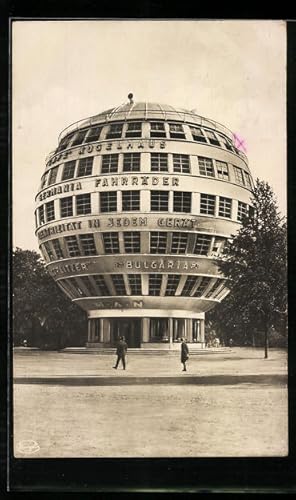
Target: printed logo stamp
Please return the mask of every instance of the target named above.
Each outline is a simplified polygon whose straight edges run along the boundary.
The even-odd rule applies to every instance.
[[[37,452],[40,450],[40,446],[39,445],[36,441],[32,440],[23,440],[18,443],[18,450],[20,453],[27,454],[32,454]]]

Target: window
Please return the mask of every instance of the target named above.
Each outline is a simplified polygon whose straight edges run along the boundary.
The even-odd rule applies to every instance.
[[[246,186],[251,190],[252,189],[251,178],[249,174],[245,171],[244,172],[244,177]]]
[[[248,205],[245,203],[238,201],[238,212],[237,217],[238,221],[242,222],[243,218],[248,215]]]
[[[204,293],[210,282],[212,278],[207,277],[203,277],[201,282],[195,291],[193,295],[195,297],[201,297]]]
[[[83,234],[79,236],[82,249],[83,255],[87,256],[92,255],[96,255],[97,253],[95,245],[94,238],[93,234]]]
[[[225,180],[229,180],[229,171],[227,163],[220,161],[216,160],[216,165],[218,178]]]
[[[61,218],[72,216],[73,216],[73,199],[70,195],[70,197],[61,198],[60,201],[60,206]]]
[[[198,142],[202,142],[206,143],[207,142],[205,137],[203,133],[201,128],[197,127],[190,126],[190,129],[192,134],[193,140]]]
[[[246,184],[244,182],[244,181],[242,169],[237,167],[234,167],[235,178],[238,183],[242,185]]]
[[[187,213],[191,211],[191,192],[174,192],[173,206],[173,210],[176,212],[185,212]]]
[[[152,191],[150,192],[151,200],[151,211],[168,211],[168,209],[169,191]]]
[[[180,280],[180,276],[178,275],[168,275],[167,285],[165,293],[166,296],[174,296]]]
[[[133,295],[140,295],[142,294],[141,281],[141,275],[137,274],[132,275],[132,274],[128,275],[127,275],[130,288],[132,296]]]
[[[45,187],[47,180],[48,176],[48,172],[47,172],[42,176],[40,189],[43,189]]]
[[[51,261],[55,260],[55,258],[54,254],[52,250],[51,244],[49,242],[45,242],[43,245],[45,249],[49,260]]]
[[[102,156],[102,162],[101,173],[103,174],[114,173],[118,172],[118,163],[119,155],[117,154],[108,154]]]
[[[80,160],[79,161],[78,168],[77,177],[92,175],[93,161],[93,157],[88,157]]]
[[[129,122],[125,136],[126,137],[141,137],[142,133],[142,126],[141,122]]]
[[[217,279],[215,283],[211,288],[206,294],[205,297],[208,298],[214,298],[215,293],[221,285],[223,281],[224,280],[218,279]]]
[[[193,253],[199,255],[208,255],[209,250],[211,242],[211,236],[201,234],[196,236],[196,239],[194,248]]]
[[[38,208],[39,218],[39,224],[41,225],[45,223],[44,210],[44,205],[42,205]]]
[[[126,291],[125,286],[123,275],[119,275],[115,274],[116,275],[111,275],[111,277],[115,290],[115,294],[118,295],[126,295]]]
[[[123,124],[111,124],[108,132],[105,138],[110,139],[119,138],[122,136],[122,132]]]
[[[117,193],[116,191],[112,191],[110,192],[100,193],[100,208],[101,212],[108,212],[117,211]]]
[[[208,176],[210,177],[214,177],[214,169],[212,159],[203,157],[198,157],[198,162],[200,175]]]
[[[185,254],[187,246],[188,236],[186,233],[178,232],[173,232],[172,234],[172,238],[171,253],[176,254]]]
[[[51,221],[55,219],[55,212],[54,205],[54,201],[52,201],[45,204],[46,215],[46,218],[47,222]]]
[[[129,211],[140,210],[140,193],[139,189],[134,191],[122,191],[122,210],[125,211]]]
[[[125,232],[123,233],[124,241],[124,248],[126,253],[139,253],[140,251],[140,232]]]
[[[227,150],[235,152],[234,146],[233,148],[231,141],[229,140],[231,139],[229,139],[224,136],[219,135],[219,138],[224,145],[226,149],[229,149]]]
[[[150,137],[166,137],[165,126],[163,122],[151,122],[150,125]]]
[[[62,177],[62,180],[65,180],[72,179],[74,176],[76,161],[73,160],[73,161],[66,162],[64,165]]]
[[[211,255],[217,256],[222,254],[223,252],[225,241],[226,241],[225,238],[223,238],[215,237]]]
[[[125,155],[124,153],[123,164],[123,172],[136,172],[140,171],[140,153],[126,153]]]
[[[98,295],[101,296],[106,296],[110,295],[107,287],[105,281],[104,276],[100,275],[92,275],[93,280],[94,279],[97,289]]]
[[[79,296],[83,296],[84,297],[86,296],[86,292],[84,290],[81,286],[81,283],[79,278],[69,278],[69,280],[73,285],[78,293]]]
[[[75,134],[75,132],[70,134],[69,134],[61,140],[58,149],[57,147],[57,151],[60,151],[66,149],[69,145],[71,141]]]
[[[229,218],[231,218],[231,212],[232,204],[232,200],[228,198],[224,197],[220,197],[219,200],[219,216]]]
[[[177,154],[173,154],[173,168],[174,172],[185,173],[190,173],[190,167],[189,156],[187,155]]]
[[[61,259],[64,258],[64,257],[60,243],[59,239],[54,239],[53,238],[52,243],[56,256],[57,259]]]
[[[80,256],[80,252],[76,236],[66,236],[65,238],[68,250],[69,256],[72,257]]]
[[[183,296],[190,296],[191,293],[196,283],[197,279],[197,277],[195,276],[188,276],[187,278],[181,294]]]
[[[51,169],[49,174],[49,178],[48,185],[51,185],[55,183],[56,181],[56,179],[58,171],[58,167],[55,167]]]
[[[220,146],[220,142],[218,140],[216,136],[213,131],[206,130],[205,132],[208,138],[210,143],[213,145],[215,145]]]
[[[74,146],[82,144],[86,135],[87,131],[88,130],[81,130],[83,131],[79,131],[75,137],[72,143],[72,146]]]
[[[96,291],[91,280],[90,280],[88,276],[80,276],[79,279],[83,284],[87,292],[87,296],[94,296],[96,295]]]
[[[91,128],[84,142],[87,143],[96,141],[99,139],[102,128],[103,127],[95,127]]]
[[[150,253],[155,254],[161,254],[166,253],[167,245],[167,233],[165,232],[151,232],[150,235]]]
[[[118,233],[110,232],[106,233],[102,233],[103,236],[104,248],[106,254],[110,254],[119,253],[119,244]]]
[[[200,201],[200,213],[203,214],[211,215],[215,215],[215,195],[201,194]]]
[[[83,194],[81,195],[77,195],[76,198],[76,207],[77,215],[90,214],[91,212],[91,199],[90,194]]]
[[[180,124],[172,123],[169,124],[170,137],[172,138],[181,139],[185,139],[185,134],[183,128],[184,127]]]
[[[249,205],[248,211],[248,215],[250,218],[254,218],[255,214],[255,210],[253,206]]]
[[[149,295],[154,296],[159,296],[162,282],[162,275],[160,274],[150,274],[149,277]]]
[[[68,280],[64,279],[65,280],[61,280],[57,281],[57,284],[63,291],[67,295],[72,299],[76,298],[76,290],[74,291],[71,285],[71,284],[68,283]]]
[[[154,172],[167,172],[168,170],[168,155],[165,153],[151,153],[151,171]]]

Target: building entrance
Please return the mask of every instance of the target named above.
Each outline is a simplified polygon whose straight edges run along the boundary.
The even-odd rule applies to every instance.
[[[124,336],[129,348],[139,348],[141,345],[141,319],[135,318],[115,318],[110,320],[111,326],[111,341],[113,345],[117,345],[116,344],[121,336]]]

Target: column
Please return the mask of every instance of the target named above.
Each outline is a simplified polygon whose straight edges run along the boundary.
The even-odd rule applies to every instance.
[[[177,341],[178,335],[178,319],[173,319],[173,341]]]
[[[172,174],[174,173],[173,166],[173,157],[172,153],[168,153],[168,172]]]
[[[109,344],[111,341],[110,320],[105,318],[103,320],[103,340],[105,344]]]
[[[174,327],[173,320],[174,322],[173,318],[168,318],[168,331],[169,341],[170,347],[172,346],[173,342],[173,331]]]
[[[193,320],[191,319],[186,319],[187,325],[187,338],[188,342],[192,342],[193,340]]]
[[[149,333],[150,322],[150,318],[142,318],[142,337],[141,341],[144,343],[145,343],[149,342],[150,338]]]
[[[205,341],[205,321],[206,320],[202,319],[200,321],[200,342],[204,343]]]
[[[123,171],[123,153],[119,153],[118,160],[118,173],[122,173]]]
[[[88,329],[87,342],[90,343],[92,342],[92,320],[90,319],[88,319]]]
[[[142,212],[149,212],[150,210],[150,191],[148,190],[142,189],[141,192],[140,204],[140,208]]]
[[[200,212],[200,193],[194,192],[192,194],[192,202],[191,213],[194,214],[199,214]]]
[[[93,192],[95,193],[91,193],[91,202],[92,214],[99,214],[100,212],[99,201],[99,197],[97,192]]]
[[[196,320],[196,341],[199,342],[200,342],[200,320]]]
[[[103,336],[103,329],[104,325],[103,320],[101,317],[99,320],[99,340],[97,340],[101,343],[105,342],[104,341]]]
[[[189,321],[186,317],[186,319],[184,319],[185,338],[186,338],[187,342],[190,342],[190,326]]]

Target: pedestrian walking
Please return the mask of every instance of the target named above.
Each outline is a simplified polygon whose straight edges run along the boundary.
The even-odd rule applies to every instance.
[[[183,370],[181,371],[187,371],[186,368],[186,362],[189,358],[189,351],[188,347],[184,338],[181,338],[181,362],[183,365]]]
[[[116,349],[117,358],[116,365],[112,368],[117,369],[118,366],[121,359],[122,362],[123,368],[124,371],[126,367],[125,358],[127,351],[128,346],[126,342],[125,343],[125,338],[126,337],[122,336],[119,341],[117,345],[117,351]]]

